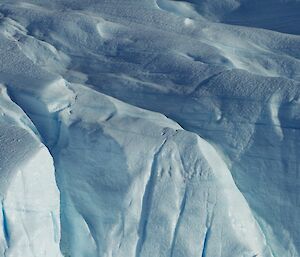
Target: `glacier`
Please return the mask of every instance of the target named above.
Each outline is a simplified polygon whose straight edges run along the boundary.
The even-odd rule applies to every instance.
[[[13,256],[17,257],[26,256],[61,256],[59,245],[60,239],[60,198],[55,179],[53,160],[48,150],[40,141],[38,136],[32,128],[34,126],[23,111],[13,102],[7,94],[6,88],[2,85],[0,88],[0,110],[1,118],[0,133],[1,187],[1,221],[0,246],[1,256]]]
[[[1,209],[0,257],[39,257],[43,256],[86,257],[144,257],[148,256],[167,257],[300,257],[300,176],[300,166],[298,158],[300,151],[300,2],[296,0],[188,0],[184,1],[162,0],[38,0],[3,0],[0,4],[0,182]]]

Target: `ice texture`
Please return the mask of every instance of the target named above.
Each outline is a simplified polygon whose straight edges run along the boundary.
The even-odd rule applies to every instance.
[[[41,256],[53,257],[54,256],[61,256],[59,244],[60,240],[60,201],[59,192],[55,180],[53,160],[47,148],[38,140],[38,136],[33,132],[37,131],[32,129],[34,126],[22,110],[10,100],[5,87],[1,85],[0,96],[0,173],[1,174],[0,183],[1,212],[0,217],[1,222],[0,243],[0,255],[6,257]]]
[[[7,257],[113,257],[199,257],[300,257],[300,188],[299,165],[300,143],[300,2],[296,0],[187,0],[183,1],[163,0],[25,0],[3,0],[0,5],[0,192],[2,213],[0,211],[0,256]]]

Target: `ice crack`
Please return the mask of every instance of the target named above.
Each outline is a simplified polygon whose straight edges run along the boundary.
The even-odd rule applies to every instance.
[[[157,151],[154,155],[150,175],[146,185],[142,201],[142,206],[140,222],[138,230],[138,235],[139,237],[136,248],[136,257],[142,256],[141,255],[141,251],[147,236],[147,227],[149,215],[152,203],[153,191],[155,184],[156,177],[157,161],[158,157],[162,150],[167,140],[168,139],[165,139]]]

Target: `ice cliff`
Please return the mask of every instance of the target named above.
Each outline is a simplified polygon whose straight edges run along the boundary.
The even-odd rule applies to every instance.
[[[7,257],[113,257],[199,257],[300,257],[300,197],[300,166],[298,158],[300,151],[300,36],[300,2],[277,0],[254,1],[220,0],[204,1],[140,0],[34,1],[3,0],[0,4],[0,189],[1,204],[0,256]]]

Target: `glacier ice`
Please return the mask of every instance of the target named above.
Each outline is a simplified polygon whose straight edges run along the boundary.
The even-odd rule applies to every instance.
[[[255,256],[276,257],[296,257],[300,255],[299,196],[299,184],[300,72],[299,1],[267,0],[262,1],[218,0],[189,0],[183,1],[161,0],[90,0],[86,1],[68,0],[3,0],[0,5],[0,182],[2,230],[0,244],[2,256],[58,256],[73,257],[132,256],[137,257],[154,256],[251,257]]]
[[[50,87],[55,89],[56,85],[61,88],[51,100],[55,103],[60,97],[60,93],[68,90],[71,99],[67,107],[58,111],[55,120],[58,124],[56,145],[50,149],[56,164],[57,183],[61,193],[62,253],[66,256],[196,256],[201,252],[206,256],[255,254],[256,250],[266,256],[272,256],[263,234],[242,195],[236,187],[228,169],[214,148],[195,134],[185,131],[175,123],[159,114],[135,108],[77,84],[61,83],[57,81]],[[51,112],[52,103],[46,94],[30,96],[24,91],[14,98],[34,121],[39,131],[43,131],[46,119],[53,119]],[[38,99],[39,104],[46,107],[33,110],[29,109],[33,101],[31,98]]]
[[[1,178],[0,181],[1,189],[0,193],[1,201],[1,215],[0,250],[1,256],[10,257],[35,256],[61,256],[59,245],[60,239],[60,217],[59,219],[60,207],[59,192],[55,181],[53,160],[47,148],[39,141],[35,131],[30,128],[35,127],[21,109],[13,103],[7,94],[6,88],[2,85],[0,93],[0,165]]]

